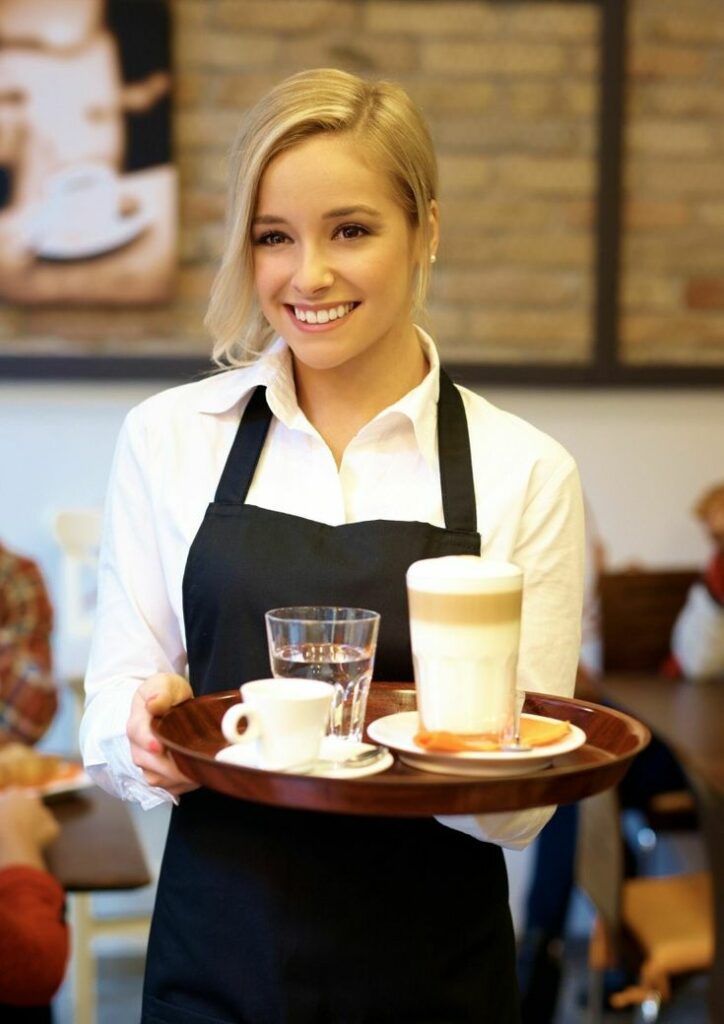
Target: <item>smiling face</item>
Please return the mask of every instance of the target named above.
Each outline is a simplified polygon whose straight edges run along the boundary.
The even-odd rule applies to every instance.
[[[418,255],[418,234],[392,193],[388,176],[364,163],[364,141],[347,136],[319,135],[277,155],[266,168],[261,180],[252,231],[255,288],[262,311],[273,328],[288,342],[298,372],[374,366],[377,373],[393,370],[408,353],[420,351],[411,316],[412,294]]]

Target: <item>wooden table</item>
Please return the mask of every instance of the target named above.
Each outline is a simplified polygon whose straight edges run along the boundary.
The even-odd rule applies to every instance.
[[[134,889],[149,884],[151,879],[146,860],[127,806],[98,788],[92,788],[76,794],[53,798],[50,807],[61,826],[60,837],[46,850],[46,860],[49,870],[69,892],[86,892]]]
[[[714,884],[715,958],[711,974],[710,1003],[712,1021],[724,1021],[724,729],[724,681],[716,680],[706,683],[694,683],[684,680],[670,680],[654,675],[611,675],[602,677],[597,684],[602,698],[643,721],[663,741],[674,751],[689,779],[697,797],[705,842]]]

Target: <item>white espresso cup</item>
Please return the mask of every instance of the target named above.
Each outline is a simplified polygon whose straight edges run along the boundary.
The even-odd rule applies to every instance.
[[[443,730],[461,734],[485,733],[504,741],[512,736],[515,727],[517,662],[519,648],[523,576],[522,571],[512,563],[486,560],[480,557],[463,555],[422,560],[411,564],[407,573],[411,641],[418,710],[422,728],[431,731]]]
[[[242,744],[259,741],[259,766],[268,769],[282,769],[314,759],[318,756],[321,742],[326,729],[334,688],[330,683],[304,679],[288,680],[272,678],[247,682],[239,688],[243,703],[233,705],[224,714],[221,724],[223,735],[230,744]],[[241,721],[247,722],[244,733],[238,732]]]

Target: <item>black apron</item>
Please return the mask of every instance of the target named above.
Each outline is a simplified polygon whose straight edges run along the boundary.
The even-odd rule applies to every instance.
[[[503,852],[426,818],[403,819],[330,814],[263,806],[201,789],[183,796],[173,811],[154,911],[145,978],[144,1024],[449,1024],[456,1022],[515,1023],[519,1018],[514,946]],[[348,605],[371,608],[382,613],[374,678],[393,681],[412,679],[405,577],[407,568],[415,559],[480,552],[467,423],[460,393],[441,372],[438,411],[438,443],[445,528],[409,521],[373,521],[331,526],[244,503],[271,419],[264,388],[257,388],[247,405],[217,490],[189,552],[183,585],[190,681],[196,695],[227,689],[270,674],[264,619],[266,610],[285,605]]]

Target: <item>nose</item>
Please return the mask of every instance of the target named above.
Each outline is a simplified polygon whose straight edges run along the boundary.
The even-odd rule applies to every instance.
[[[334,274],[322,248],[315,246],[308,246],[300,249],[292,280],[292,286],[299,296],[312,296],[329,289],[334,281]]]

